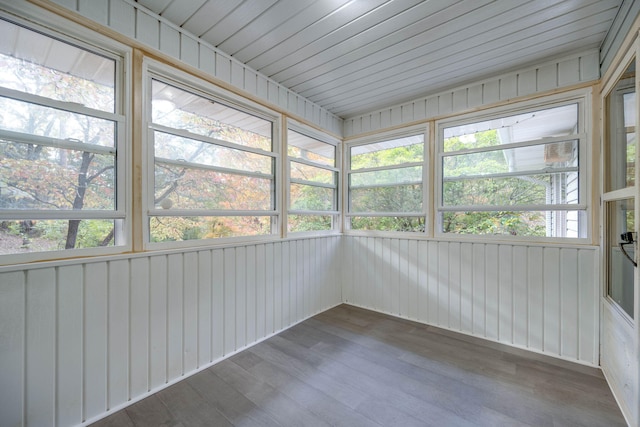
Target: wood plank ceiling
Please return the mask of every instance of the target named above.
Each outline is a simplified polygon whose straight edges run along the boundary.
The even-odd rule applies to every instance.
[[[407,101],[516,69],[522,68],[576,52],[597,48],[601,45],[623,0],[272,0],[136,0],[140,4],[199,37],[254,69],[341,117],[346,118]]]

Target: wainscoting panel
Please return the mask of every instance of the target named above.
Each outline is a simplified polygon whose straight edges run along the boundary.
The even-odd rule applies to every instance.
[[[598,365],[599,273],[597,247],[559,247],[416,240],[369,237],[343,236],[342,241],[344,254],[343,287],[344,302],[413,320],[590,365]]]
[[[333,236],[205,250],[103,258],[4,268],[0,272],[0,424],[10,426],[35,425],[76,425],[103,417],[112,410],[123,407],[300,321],[342,302],[338,264],[339,236]]]

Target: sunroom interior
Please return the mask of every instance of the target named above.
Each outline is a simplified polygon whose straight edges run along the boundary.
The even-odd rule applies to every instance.
[[[0,425],[89,425],[339,305],[364,309],[601,371],[627,425],[640,424],[640,277],[637,270],[637,149],[639,105],[635,62],[640,48],[640,3],[632,0],[479,2],[272,0],[266,2],[203,0],[0,0],[0,326]]]

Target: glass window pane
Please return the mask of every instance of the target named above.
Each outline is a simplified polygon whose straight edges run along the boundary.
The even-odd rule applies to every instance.
[[[542,237],[580,237],[582,225],[586,220],[584,211],[526,211],[522,212],[516,211],[478,211],[474,212],[442,212],[442,230],[446,233],[481,235],[537,236]]]
[[[291,130],[289,130],[287,143],[288,147],[288,156],[290,157],[302,159],[324,165],[335,167],[335,158],[336,148],[334,145],[326,143]]]
[[[272,174],[273,161],[271,156],[262,155],[190,139],[159,132],[155,132],[154,148],[156,157],[166,159],[183,161],[205,165],[268,174]]]
[[[412,185],[401,185],[390,187],[356,188],[352,188],[350,194],[350,212],[405,212],[418,213],[422,212],[422,184],[414,184]]]
[[[325,231],[332,230],[332,216],[326,215],[322,216],[318,215],[297,215],[288,215],[288,231],[291,232],[320,231]]]
[[[635,60],[631,64],[606,99],[608,131],[607,158],[607,175],[606,191],[611,191],[635,185],[636,127],[636,104],[635,81]]]
[[[65,111],[53,108],[0,97],[0,128],[8,130],[33,135],[48,137],[108,147],[115,147],[115,122]]]
[[[115,160],[114,156],[21,143],[16,143],[0,140],[0,209],[79,210],[115,210]]]
[[[337,176],[336,172],[295,162],[296,161],[290,161],[291,169],[291,178],[295,179],[335,185]]]
[[[30,220],[26,219],[18,221],[0,221],[0,238],[3,242],[0,246],[0,255],[55,251],[67,249],[93,248],[98,247],[114,246],[114,220]]]
[[[362,145],[354,146],[350,148],[350,166],[351,170],[355,170],[365,168],[369,168],[400,165],[405,163],[420,162],[424,160],[424,135],[416,135],[397,139]]]
[[[191,209],[242,210],[273,210],[272,197],[272,191],[273,181],[269,179],[230,174],[209,170],[175,166],[156,161],[155,174],[155,196],[154,203],[156,207],[164,209]]]
[[[352,189],[360,186],[383,185],[409,183],[422,183],[422,166],[414,166],[412,167],[391,169],[367,172],[350,173],[350,185]]]
[[[90,108],[110,112],[115,112],[115,83],[116,61],[57,40],[50,37],[0,19],[0,33],[2,37],[0,44],[0,86],[11,89],[60,101],[78,103]]]
[[[150,217],[150,242],[167,242],[234,237],[262,235],[270,235],[272,218],[268,216],[191,217],[171,217]]]
[[[152,119],[154,123],[177,129],[185,130],[200,135],[224,141],[268,151],[272,151],[272,122],[230,107],[215,101],[158,81],[152,80]]]
[[[565,204],[578,203],[578,181],[577,172],[495,178],[445,180],[443,184],[443,206],[503,206],[526,205]]]
[[[614,301],[630,316],[634,317],[634,265],[632,260],[637,260],[636,255],[637,236],[635,232],[635,219],[634,198],[607,202],[608,228],[608,248],[607,252],[608,270],[608,279],[607,292],[609,297]]]
[[[443,173],[445,177],[450,177],[474,175],[488,175],[498,173],[503,173],[523,171],[530,172],[578,166],[578,140],[534,145],[502,150],[483,151],[469,154],[449,155],[443,157]]]
[[[572,104],[564,106],[540,110],[478,122],[449,127],[444,129],[443,150],[446,152],[492,146],[503,144],[537,140],[548,137],[556,137],[575,134],[578,129],[578,104]]]
[[[350,229],[355,230],[380,231],[411,232],[424,232],[425,228],[425,217],[352,217],[350,220]]]
[[[310,186],[310,185],[291,184],[290,189],[291,204],[290,209],[293,210],[335,210],[335,190],[330,188]]]

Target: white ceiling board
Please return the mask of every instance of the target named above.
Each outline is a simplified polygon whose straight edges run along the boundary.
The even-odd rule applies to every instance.
[[[624,0],[283,0],[137,0],[143,5],[255,70],[343,118],[406,102],[508,72],[525,68],[599,47]]]

